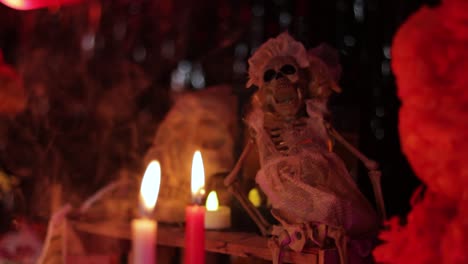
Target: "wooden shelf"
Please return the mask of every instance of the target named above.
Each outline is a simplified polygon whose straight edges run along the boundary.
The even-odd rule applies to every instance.
[[[205,243],[206,251],[244,257],[255,257],[267,260],[272,260],[271,252],[268,246],[268,238],[260,236],[254,233],[226,231],[206,231],[206,239]],[[72,226],[78,231],[109,237],[128,240],[131,236],[130,227],[128,223],[117,224],[112,222],[91,223],[71,221]],[[338,257],[335,249],[329,249],[309,248],[300,253],[289,251],[285,251],[283,259],[285,263],[298,263],[317,264],[338,263]],[[158,229],[158,237],[157,239],[158,245],[183,248],[184,246],[184,229],[181,227],[170,226],[159,224]]]

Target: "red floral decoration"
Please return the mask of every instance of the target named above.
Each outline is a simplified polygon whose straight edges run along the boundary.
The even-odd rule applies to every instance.
[[[399,30],[394,40],[392,51],[392,67],[395,74],[398,88],[398,94],[402,102],[399,125],[400,136],[403,150],[416,174],[427,185],[427,191],[420,202],[416,203],[408,216],[406,225],[400,226],[397,219],[389,220],[389,230],[382,233],[381,238],[385,242],[375,250],[374,255],[379,263],[468,263],[468,111],[468,1],[458,0],[445,0],[440,6],[433,8],[424,7],[414,14]]]

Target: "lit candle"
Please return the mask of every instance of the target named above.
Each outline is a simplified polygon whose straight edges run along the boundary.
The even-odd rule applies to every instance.
[[[157,226],[157,222],[150,218],[153,210],[155,206],[159,191],[160,183],[161,171],[159,163],[156,161],[152,161],[148,166],[142,180],[140,191],[140,202],[142,213],[141,217],[133,220],[131,224],[132,230],[132,242],[133,264],[152,264],[156,263],[156,246]]]
[[[200,151],[196,151],[193,158],[191,180],[192,202],[194,203],[186,208],[186,219],[185,242],[185,264],[205,264],[205,239],[204,226],[205,208],[200,205],[204,194],[205,194],[204,185],[204,168]]]
[[[207,229],[225,229],[231,227],[231,209],[226,206],[219,206],[218,198],[216,192],[217,191],[211,191],[207,198],[206,204],[205,227]]]
[[[77,3],[83,1],[81,0],[0,0],[2,3],[11,8],[19,10],[28,10],[49,7],[59,7],[57,6],[72,4]]]

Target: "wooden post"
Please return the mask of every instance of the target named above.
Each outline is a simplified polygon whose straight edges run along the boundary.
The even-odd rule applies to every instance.
[[[53,184],[52,182],[50,193],[50,215],[52,215],[60,209],[61,209],[62,205],[62,187],[60,183],[58,183],[54,182]]]

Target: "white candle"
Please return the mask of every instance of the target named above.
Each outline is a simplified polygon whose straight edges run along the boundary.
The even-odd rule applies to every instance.
[[[132,248],[133,260],[133,264],[152,264],[156,263],[155,258],[156,260],[156,244],[157,222],[150,219],[141,218],[132,220],[132,239],[133,243]]]
[[[231,227],[231,209],[226,206],[219,206],[218,198],[216,192],[217,191],[211,191],[208,196],[206,204],[205,223],[205,229],[225,229]]]
[[[133,264],[152,264],[156,263],[156,248],[157,226],[157,222],[150,218],[152,212],[155,206],[159,191],[160,183],[161,171],[159,163],[156,161],[152,161],[148,166],[142,180],[140,191],[140,198],[142,211],[142,215],[139,219],[134,219],[131,224],[132,230],[132,244]]]

